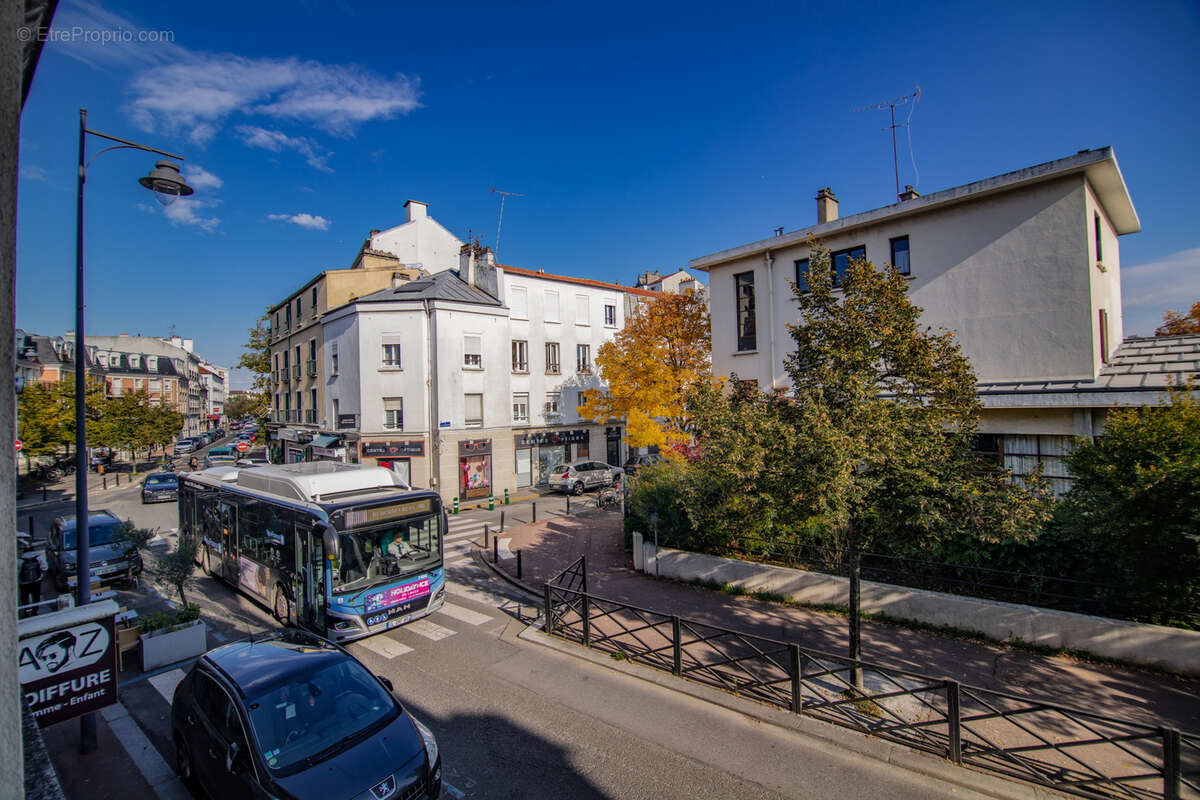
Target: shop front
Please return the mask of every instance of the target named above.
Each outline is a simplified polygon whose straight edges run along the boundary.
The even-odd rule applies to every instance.
[[[310,431],[293,428],[281,428],[275,432],[275,438],[279,444],[277,452],[281,463],[296,463],[308,460],[308,448],[313,439],[313,435]]]
[[[610,465],[615,466],[622,466],[621,451],[621,428],[618,426],[611,426],[606,428],[606,443],[605,462]]]
[[[407,441],[365,441],[361,443],[361,450],[364,463],[368,463],[373,459],[377,465],[395,471],[408,485],[412,486],[412,462],[414,458],[423,459],[425,455],[425,442],[421,440],[409,440]]]
[[[517,486],[530,486],[535,477],[538,486],[547,485],[550,476],[557,467],[570,461],[589,457],[590,432],[586,429],[529,432],[515,436]],[[528,476],[527,482],[522,483],[523,476]],[[536,476],[532,473],[536,464]]]
[[[309,447],[310,457],[312,461],[334,461],[341,462],[345,461],[346,448],[340,436],[329,434],[317,434],[313,439]]]
[[[467,500],[490,496],[492,492],[492,439],[478,439],[459,441],[459,495],[461,499]]]

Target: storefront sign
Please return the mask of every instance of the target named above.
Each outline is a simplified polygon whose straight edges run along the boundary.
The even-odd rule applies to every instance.
[[[480,440],[465,440],[459,442],[459,453],[460,457],[481,455],[490,455],[492,443],[490,439],[482,439]]]
[[[587,443],[589,439],[589,431],[585,429],[563,431],[545,431],[526,433],[515,437],[515,447],[528,447],[536,445],[560,445],[572,443]]]
[[[311,449],[311,453],[315,456],[330,458],[335,458],[339,459],[344,457],[345,452],[345,448],[326,448],[313,446]]]
[[[607,427],[605,432],[607,438],[614,438],[619,439],[621,435],[621,427]]]
[[[18,670],[23,693],[41,729],[117,703],[117,655],[114,617],[110,614],[90,621],[71,625],[21,639],[19,643]]]
[[[337,417],[337,430],[357,429],[358,425],[357,418],[357,414],[339,414]]]
[[[410,441],[361,442],[362,449],[361,454],[363,458],[414,457],[425,457],[425,444],[423,440]]]

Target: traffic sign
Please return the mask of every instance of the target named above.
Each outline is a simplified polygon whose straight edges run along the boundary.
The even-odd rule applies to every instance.
[[[15,451],[19,452],[22,448],[22,444],[21,440],[17,439],[16,441],[15,439]]]
[[[240,452],[244,452],[248,449],[249,445],[245,441],[237,442],[236,449]]]

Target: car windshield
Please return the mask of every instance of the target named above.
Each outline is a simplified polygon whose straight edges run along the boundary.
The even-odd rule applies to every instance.
[[[94,547],[107,545],[111,543],[121,523],[115,522],[89,525],[89,549]],[[63,531],[63,548],[69,550],[78,548],[78,544],[75,529]]]
[[[322,659],[320,665],[311,671],[291,675],[247,702],[250,722],[264,760],[273,772],[286,772],[318,763],[351,746],[386,721],[393,719],[401,712],[399,706],[372,675],[353,659],[343,658],[334,663]]]
[[[146,480],[147,486],[166,485],[176,484],[176,477],[173,475],[150,475]]]
[[[403,520],[354,532],[339,532],[339,557],[333,568],[333,592],[348,592],[391,581],[401,576],[426,571],[435,567],[441,559],[441,538],[438,514],[413,519]]]

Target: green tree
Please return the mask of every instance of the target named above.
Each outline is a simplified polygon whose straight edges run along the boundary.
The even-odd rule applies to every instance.
[[[1189,624],[1185,616],[1200,614],[1200,402],[1193,394],[1193,385],[1172,388],[1167,406],[1120,409],[1109,412],[1103,435],[1092,442],[1081,443],[1066,461],[1075,481],[1060,507],[1058,518],[1066,533],[1089,550],[1087,559],[1095,579],[1121,589],[1119,601],[1135,608],[1139,617],[1166,624]]]
[[[230,400],[225,404],[224,409],[226,417],[231,420],[240,420],[247,417],[258,416],[259,411],[257,398],[253,395],[241,395]]]
[[[879,542],[894,550],[959,535],[994,541],[1010,537],[1032,537],[1049,506],[1045,490],[1016,486],[1005,472],[987,466],[970,453],[979,410],[974,372],[949,331],[933,331],[920,322],[921,310],[907,298],[907,279],[890,266],[881,271],[865,260],[854,260],[844,275],[834,275],[827,252],[818,248],[811,255],[807,291],[795,288],[800,319],[788,328],[796,349],[785,360],[792,383],[798,448],[806,455],[791,465],[798,484],[809,494],[812,506],[848,554],[850,581],[850,658],[859,658],[859,565],[862,552]]]
[[[262,316],[249,330],[248,340],[236,366],[250,371],[252,378],[252,386],[248,395],[249,401],[248,409],[251,415],[260,419],[266,416],[270,407],[271,385],[270,328],[270,309],[266,310]]]
[[[185,594],[185,585],[194,572],[195,560],[198,549],[198,543],[195,537],[186,535],[181,533],[177,540],[176,548],[158,559],[156,574],[159,579],[177,591],[182,605],[186,608],[188,605]]]
[[[67,439],[67,418],[71,410],[63,405],[59,391],[53,384],[31,383],[26,385],[19,396],[18,405],[18,436],[22,442],[22,454],[28,457],[55,454]]]

